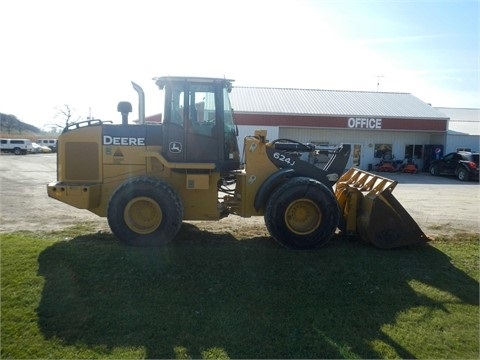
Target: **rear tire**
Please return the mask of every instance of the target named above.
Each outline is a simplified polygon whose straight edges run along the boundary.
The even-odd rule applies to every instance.
[[[174,189],[168,184],[158,180],[146,177],[137,177],[129,180],[119,186],[110,199],[107,212],[107,217],[110,228],[116,237],[126,244],[136,246],[157,246],[165,244],[171,241],[179,231],[183,218],[183,207],[179,197]]]
[[[287,248],[296,249],[309,249],[318,247],[326,243],[333,235],[338,225],[340,216],[338,204],[334,195],[325,185],[313,179],[304,177],[298,177],[289,180],[275,190],[268,201],[265,212],[265,224],[271,236],[278,242]]]
[[[457,172],[457,176],[460,181],[468,181],[469,179],[469,173],[463,168],[459,168]]]

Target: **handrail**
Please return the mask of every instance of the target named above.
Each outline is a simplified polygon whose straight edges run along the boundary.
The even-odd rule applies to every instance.
[[[63,129],[63,133],[76,129],[83,127],[94,126],[98,126],[109,123],[114,123],[111,121],[103,121],[99,119],[91,119],[87,120],[73,123],[68,125]]]

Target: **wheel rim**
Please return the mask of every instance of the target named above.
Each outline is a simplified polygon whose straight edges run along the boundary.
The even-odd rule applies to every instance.
[[[161,209],[157,202],[148,197],[136,197],[128,202],[124,211],[124,218],[127,225],[130,229],[137,233],[144,234],[148,234],[156,230],[160,225],[163,218],[163,214]]]
[[[306,199],[300,199],[291,203],[286,210],[285,215],[285,223],[289,230],[298,235],[305,235],[314,232],[320,225],[322,218],[322,214],[317,204],[310,200]]]
[[[462,170],[460,170],[458,174],[458,178],[463,181],[465,178],[465,172]]]

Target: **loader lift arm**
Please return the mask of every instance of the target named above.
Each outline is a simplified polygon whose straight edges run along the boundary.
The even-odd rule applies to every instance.
[[[291,158],[291,152],[307,152],[311,153],[319,149],[318,146],[309,143],[305,144],[293,140],[285,139],[277,139],[271,143],[271,147],[267,147],[267,154],[273,163],[280,168],[286,168],[290,167],[300,174],[311,177],[325,184],[329,184],[333,185],[340,177],[344,172],[350,155],[351,149],[350,144],[343,144],[328,152],[333,155],[322,169],[305,161],[286,160]]]

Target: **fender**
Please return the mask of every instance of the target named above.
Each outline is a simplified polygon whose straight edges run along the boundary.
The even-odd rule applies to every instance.
[[[268,198],[272,190],[274,190],[279,185],[286,180],[300,175],[294,173],[296,172],[291,168],[284,168],[276,172],[271,175],[262,183],[255,196],[254,203],[254,207],[257,212],[265,205]]]

